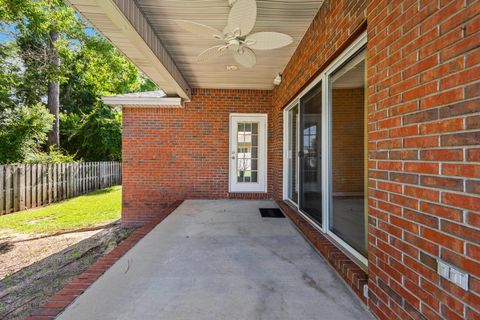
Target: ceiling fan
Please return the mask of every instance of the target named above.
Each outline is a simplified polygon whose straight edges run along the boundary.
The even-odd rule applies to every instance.
[[[197,57],[197,62],[205,62],[209,60],[223,55],[228,52],[232,53],[234,58],[240,65],[250,68],[256,65],[256,56],[253,50],[270,50],[280,48],[290,44],[294,41],[291,36],[282,33],[274,32],[261,32],[250,34],[256,22],[257,8],[255,0],[236,0],[229,13],[228,22],[222,32],[209,26],[191,21],[183,20],[175,20],[176,24],[185,30],[208,39],[215,39],[223,42],[222,44],[214,46],[203,51]]]

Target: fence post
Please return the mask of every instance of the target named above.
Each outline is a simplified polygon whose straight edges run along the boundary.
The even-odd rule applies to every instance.
[[[82,164],[83,172],[83,189],[82,194],[85,194],[87,189],[86,179],[87,173],[86,167],[86,163],[84,163]]]
[[[52,164],[52,202],[55,202],[57,199],[57,186],[58,188],[57,179],[57,164]]]
[[[112,185],[112,163],[110,162],[108,162],[108,187],[111,187]]]
[[[93,172],[92,174],[93,169],[92,162],[89,162],[88,165],[88,191],[91,192],[92,190],[92,182]]]
[[[68,164],[69,177],[68,182],[68,197],[73,197],[74,193],[74,178],[73,180],[74,174],[74,163],[70,163],[72,164]]]
[[[33,164],[29,167],[31,167],[31,208],[32,208],[36,207],[37,191],[37,170],[36,172],[37,165],[35,164]]]
[[[19,165],[17,171],[18,169],[18,198],[19,196],[18,203],[18,210],[16,211],[21,211],[26,209],[26,198],[25,169],[25,165]]]
[[[5,211],[7,214],[11,212],[12,212],[12,193],[11,182],[12,184],[11,166],[6,164],[5,169]]]
[[[66,199],[66,167],[65,163],[62,163],[61,166],[61,170],[62,174],[61,176],[62,194],[62,200],[65,199]]]
[[[13,212],[14,212],[18,211],[19,205],[19,181],[18,183],[19,178],[19,174],[18,165],[14,165],[13,167],[12,165],[13,177],[13,181],[12,185],[13,191]]]
[[[99,169],[98,173],[99,179],[99,188],[102,189],[103,183],[102,185],[102,180],[103,176],[102,178],[103,168],[103,162],[100,162],[99,165]]]
[[[79,193],[79,165],[80,164],[76,163],[74,165],[74,196],[77,196]]]
[[[25,167],[25,205],[26,209],[32,208],[31,207],[31,166],[30,164],[26,164]]]

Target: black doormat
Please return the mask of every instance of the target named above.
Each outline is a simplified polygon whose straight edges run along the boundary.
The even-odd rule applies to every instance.
[[[267,218],[285,218],[285,217],[279,208],[261,208],[259,209],[262,217]]]

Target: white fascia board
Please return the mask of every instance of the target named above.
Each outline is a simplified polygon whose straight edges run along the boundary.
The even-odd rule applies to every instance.
[[[183,107],[182,99],[178,97],[125,97],[111,96],[109,97],[102,97],[102,101],[107,105],[130,106],[136,106],[140,107],[144,106],[146,107],[150,106],[167,107]]]

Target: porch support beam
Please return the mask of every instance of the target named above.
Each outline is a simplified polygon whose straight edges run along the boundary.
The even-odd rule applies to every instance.
[[[153,81],[169,96],[176,96],[188,101],[191,99],[191,89],[188,83],[179,70],[174,61],[159,39],[149,22],[137,6],[134,0],[68,0],[77,11],[84,17],[100,32],[109,39],[112,43]]]

